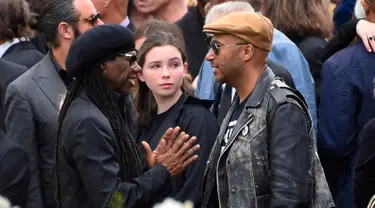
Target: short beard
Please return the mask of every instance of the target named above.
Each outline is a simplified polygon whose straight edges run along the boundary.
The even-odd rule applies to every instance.
[[[74,25],[72,26],[74,34],[74,39],[76,39],[82,34],[79,30],[77,26],[78,25]]]
[[[239,73],[237,72],[241,72],[243,69],[243,64],[242,60],[237,56],[239,55],[233,55],[231,59],[229,60],[233,60],[230,64],[230,68],[228,68],[231,74],[230,77],[227,78],[230,78],[225,80],[232,84],[231,82],[236,82],[238,78],[239,77],[243,76]],[[236,52],[235,54],[237,54]]]

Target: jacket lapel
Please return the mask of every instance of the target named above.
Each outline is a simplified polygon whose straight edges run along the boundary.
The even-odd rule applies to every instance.
[[[245,126],[249,125],[252,120],[254,115],[250,112],[252,108],[257,108],[260,104],[264,97],[267,88],[275,76],[271,69],[267,67],[257,81],[256,85],[255,85],[254,89],[249,96],[246,102],[246,105],[237,121],[236,125],[234,126],[233,131],[224,149],[223,153],[229,148],[234,141],[237,136],[240,132]],[[230,109],[225,118],[220,130],[220,137],[218,138],[224,139],[224,133],[228,125],[230,119],[233,113],[235,106],[236,105],[232,104]],[[238,103],[238,96],[233,103]]]
[[[229,138],[228,137],[228,141],[224,149],[221,154],[223,154],[232,144],[242,129],[250,123],[253,119],[253,114],[245,107],[242,112],[240,116],[237,121],[236,125],[233,127],[233,131]],[[224,139],[224,135],[235,107],[237,105],[232,104],[231,108],[228,113],[225,119],[224,120],[223,125],[226,124],[224,125],[226,126],[222,126],[220,134],[220,138]],[[238,99],[238,96],[235,101],[232,103],[237,103]]]
[[[37,68],[33,77],[35,81],[39,87],[44,93],[46,96],[58,111],[60,111],[62,105],[65,98],[65,97],[67,90],[63,82],[59,76],[51,59],[49,55],[46,55],[42,61],[36,66]]]

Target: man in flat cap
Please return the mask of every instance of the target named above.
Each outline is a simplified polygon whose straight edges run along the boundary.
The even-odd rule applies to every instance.
[[[82,207],[99,208],[108,207],[113,197],[122,196],[127,208],[138,207],[146,208],[151,206],[161,198],[168,196],[172,190],[171,178],[180,174],[187,166],[199,157],[194,153],[199,149],[199,145],[193,145],[197,138],[188,136],[182,132],[177,140],[178,128],[168,129],[155,151],[151,152],[149,145],[144,144],[147,151],[146,159],[149,170],[144,173],[140,153],[134,139],[131,134],[129,123],[123,119],[112,92],[129,92],[135,83],[129,77],[135,77],[135,72],[140,69],[137,63],[133,34],[129,29],[117,24],[106,24],[94,28],[81,35],[71,46],[66,62],[66,68],[68,75],[75,78],[68,90],[59,118],[58,124],[56,161],[57,195],[59,207],[64,208]]]
[[[236,12],[204,26],[204,31],[213,35],[211,43],[211,48],[206,57],[211,63],[217,81],[226,83],[236,88],[238,95],[227,114],[223,122],[216,142],[210,155],[203,185],[203,194],[202,207],[256,207],[260,208],[277,207],[332,207],[333,205],[328,186],[314,146],[312,123],[303,97],[299,92],[295,91],[278,78],[274,74],[266,65],[267,56],[272,47],[273,31],[273,26],[269,19],[259,14],[246,12]]]

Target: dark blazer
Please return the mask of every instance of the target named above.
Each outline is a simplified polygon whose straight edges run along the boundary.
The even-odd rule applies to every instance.
[[[26,207],[26,204],[28,196],[28,191],[27,187],[29,186],[31,174],[30,171],[30,163],[29,158],[26,152],[17,144],[13,141],[5,136],[5,135],[0,129],[0,195],[8,199],[12,204],[14,206]]]
[[[27,69],[27,68],[7,61],[0,59],[0,110],[0,129],[4,130],[5,132],[4,119],[5,118],[3,105],[4,101],[5,93],[8,85],[19,76],[28,70]]]
[[[22,41],[13,45],[3,54],[2,59],[21,65],[26,67],[29,69],[44,58],[44,54],[41,53],[35,46],[32,42],[28,41]]]
[[[208,51],[208,47],[206,41],[206,36],[203,32],[204,20],[199,11],[198,7],[194,7],[192,10],[185,14],[183,18],[176,22],[182,31],[184,37],[186,49],[188,57],[188,70],[193,78],[194,79],[198,76],[201,65]]]
[[[323,63],[329,59],[332,56],[339,51],[347,47],[356,37],[357,36],[356,27],[359,21],[359,19],[354,19],[342,25],[341,27],[335,35],[335,36],[330,39],[325,47],[321,57]]]
[[[88,96],[85,90],[82,90],[72,102],[65,116],[60,133],[57,156],[57,178],[59,182],[59,196],[62,208],[80,207],[81,208],[101,208],[106,206],[116,191],[120,192],[123,196],[125,200],[125,207],[129,208],[138,207],[147,208],[148,204],[152,204],[155,199],[162,198],[167,196],[172,185],[169,172],[163,165],[157,165],[143,174],[133,179],[126,179],[124,174],[120,174],[120,170],[126,168],[118,155],[119,147],[109,121],[105,115],[96,107]]]
[[[353,176],[360,138],[359,134],[370,120],[375,117],[374,81],[375,73],[375,54],[368,52],[361,41],[338,52],[324,63],[322,73],[321,97],[318,135],[317,144],[320,156],[329,185],[337,207],[355,207],[353,196]]]
[[[49,55],[46,55],[44,59],[15,80],[8,87],[5,98],[5,110],[6,118],[5,122],[7,135],[18,142],[28,153],[32,164],[31,165],[32,178],[29,189],[28,208],[38,207],[39,208],[56,206],[54,195],[55,190],[52,175],[56,139],[57,125],[59,110],[66,92],[66,88],[62,80],[61,80]]]

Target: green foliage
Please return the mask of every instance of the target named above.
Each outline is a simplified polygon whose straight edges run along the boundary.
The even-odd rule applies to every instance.
[[[110,206],[108,207],[113,208],[124,208],[125,202],[125,200],[122,194],[121,193],[117,191],[113,196],[110,202]]]

